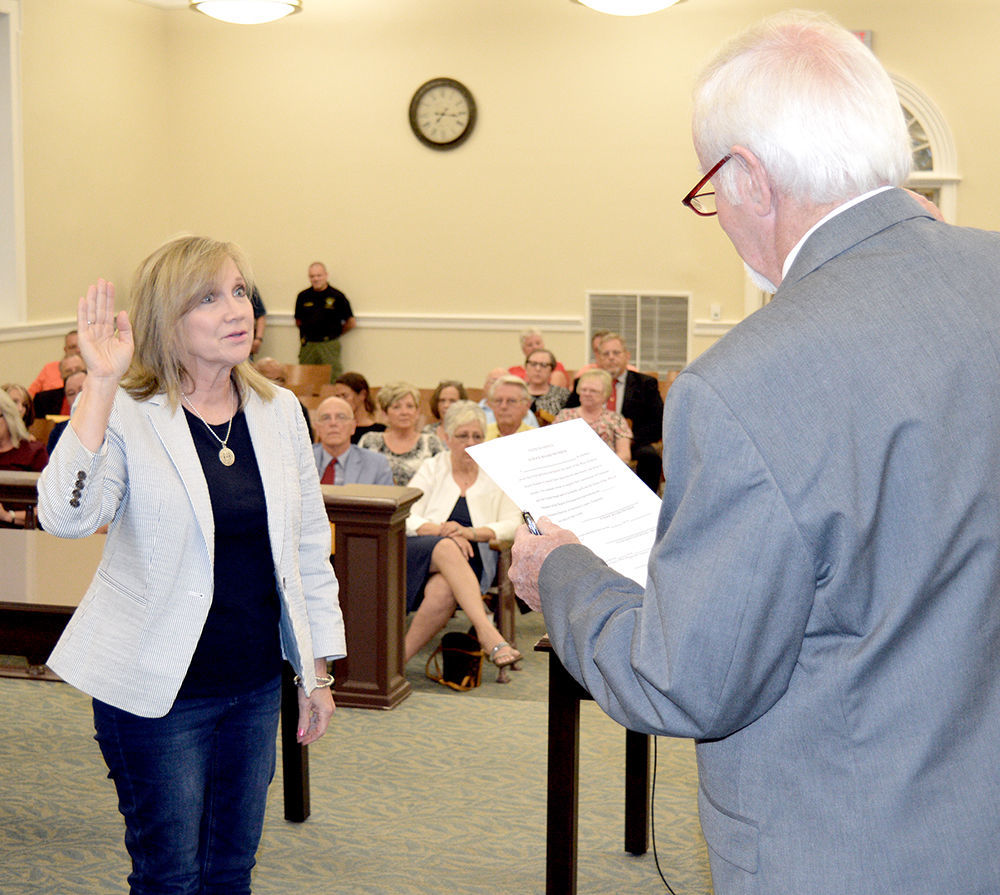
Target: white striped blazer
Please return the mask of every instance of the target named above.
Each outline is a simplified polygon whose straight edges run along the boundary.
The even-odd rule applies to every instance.
[[[39,519],[46,531],[61,537],[85,537],[109,523],[107,542],[99,568],[47,664],[64,679],[97,699],[138,715],[157,718],[169,711],[185,675],[201,633],[213,596],[214,523],[208,488],[183,411],[161,395],[139,402],[118,390],[104,442],[95,454],[86,449],[68,425],[38,483]],[[341,658],[347,651],[337,583],[330,564],[330,532],[301,409],[293,393],[281,389],[268,403],[250,391],[244,409],[266,496],[269,533],[281,606],[281,641],[283,653],[311,689],[315,684],[313,657]],[[219,675],[239,675],[239,669],[220,668]]]

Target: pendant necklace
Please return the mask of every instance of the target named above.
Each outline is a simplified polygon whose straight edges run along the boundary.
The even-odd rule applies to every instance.
[[[208,430],[213,436],[222,446],[218,453],[218,458],[223,465],[228,467],[233,465],[235,461],[235,454],[227,445],[230,436],[233,418],[234,414],[230,417],[225,438],[220,438],[211,426],[207,423],[187,396],[182,393],[182,398],[205,425]]]

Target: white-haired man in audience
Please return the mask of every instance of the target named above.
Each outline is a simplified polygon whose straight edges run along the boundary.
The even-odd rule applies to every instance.
[[[682,201],[701,216],[714,215],[749,268],[775,297],[682,371],[668,394],[664,434],[665,494],[644,588],[611,570],[565,530],[541,519],[542,537],[518,531],[511,577],[522,599],[544,612],[549,636],[564,666],[613,717],[632,729],[695,739],[699,771],[699,805],[716,895],[925,895],[1000,892],[1000,474],[1000,235],[941,223],[901,188],[912,166],[909,135],[892,80],[863,43],[823,15],[798,12],[773,17],[739,36],[712,61],[695,86],[693,137],[704,177]]]
[[[504,374],[496,379],[488,394],[488,402],[495,420],[487,424],[486,440],[527,430],[531,428],[524,420],[525,414],[529,412],[531,397],[524,381],[511,374]]]
[[[314,456],[322,484],[364,484],[393,485],[392,471],[388,461],[383,455],[359,447],[350,442],[356,426],[353,410],[348,403],[339,397],[331,396],[322,401],[316,411],[316,431],[320,442],[313,445]]]

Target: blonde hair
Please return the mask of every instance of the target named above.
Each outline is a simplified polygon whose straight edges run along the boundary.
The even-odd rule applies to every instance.
[[[593,369],[582,372],[578,377],[577,384],[588,378],[599,380],[603,388],[603,398],[606,400],[611,394],[613,386],[613,382],[612,378],[608,372],[602,369]]]
[[[411,396],[419,409],[421,401],[421,395],[419,390],[416,386],[404,381],[397,381],[386,384],[379,389],[376,400],[379,406],[383,412],[387,411],[392,405],[407,395]]]
[[[21,416],[20,410],[12,397],[4,390],[0,389],[0,415],[5,420],[10,438],[14,448],[18,447],[21,442],[29,440],[29,435]]]
[[[214,281],[226,260],[232,260],[246,283],[248,296],[253,289],[253,281],[248,259],[236,244],[201,237],[185,236],[169,241],[156,250],[140,264],[133,281],[130,317],[135,345],[131,366],[122,381],[124,389],[135,399],[145,399],[164,392],[173,406],[179,404],[184,380],[188,374],[182,360],[182,346],[178,323],[214,285]],[[232,378],[243,400],[251,389],[266,401],[276,394],[272,384],[246,360],[232,369]]]
[[[451,438],[459,427],[473,422],[479,425],[483,434],[486,432],[487,424],[485,412],[477,403],[467,400],[459,400],[451,405],[446,412],[443,422],[445,433]]]

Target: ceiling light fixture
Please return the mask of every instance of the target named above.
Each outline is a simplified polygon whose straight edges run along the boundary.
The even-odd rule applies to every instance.
[[[656,12],[674,5],[680,0],[572,0],[595,10],[604,13],[622,16],[637,16]]]
[[[302,10],[302,0],[189,0],[189,8],[221,21],[236,24],[258,24],[271,22]]]

